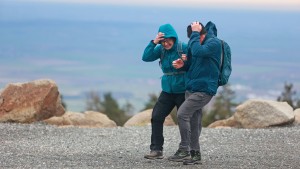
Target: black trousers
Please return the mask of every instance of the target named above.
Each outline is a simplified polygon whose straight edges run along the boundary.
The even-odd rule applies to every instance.
[[[184,93],[180,94],[172,94],[164,92],[161,92],[160,96],[159,96],[158,100],[153,109],[151,121],[152,130],[150,150],[158,150],[162,151],[163,149],[164,140],[163,133],[163,124],[165,120],[165,119],[171,112],[176,105],[177,110],[184,101],[185,99],[185,95]]]

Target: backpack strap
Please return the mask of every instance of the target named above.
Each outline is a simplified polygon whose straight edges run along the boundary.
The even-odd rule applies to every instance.
[[[225,41],[221,40],[221,56],[220,61],[220,65],[219,69],[220,67],[220,72],[222,72],[222,69],[224,57],[224,42]]]
[[[182,50],[183,46],[182,48],[182,43],[183,42],[179,41],[177,47],[177,52],[180,58],[183,53],[183,48]],[[161,51],[161,55],[160,59],[162,60],[164,56],[165,50],[162,46]]]
[[[182,53],[183,55],[182,43],[180,40],[177,45],[177,52],[180,58],[181,58]],[[161,54],[159,64],[161,66],[162,59],[164,58],[165,51],[164,47],[161,47]]]
[[[161,68],[162,60],[164,58],[165,50],[163,46],[161,46],[161,54],[160,58],[159,65]]]
[[[182,43],[180,40],[177,45],[177,51],[180,58],[181,58],[182,53],[183,55]]]
[[[224,41],[223,40],[219,40],[221,41],[221,50],[220,65],[219,67],[220,71],[219,78],[218,79],[218,83],[220,83],[222,74],[222,70],[224,58]]]

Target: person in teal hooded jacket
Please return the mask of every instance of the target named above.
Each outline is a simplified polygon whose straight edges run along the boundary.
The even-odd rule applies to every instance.
[[[201,123],[202,117],[202,109],[211,99],[216,94],[218,87],[218,82],[220,71],[221,41],[216,37],[217,33],[217,30],[214,24],[210,21],[204,28],[200,22],[194,22],[187,28],[190,29],[190,39],[188,45],[189,49],[186,62],[184,62],[180,59],[178,59],[173,62],[173,66],[178,69],[187,68],[186,79],[186,87],[185,100],[177,112],[177,116],[181,139],[179,146],[179,148],[174,155],[167,158],[172,161],[183,162],[183,164],[197,164],[201,162],[201,157],[199,139],[202,127]]]
[[[169,24],[164,24],[159,27],[158,33],[154,40],[151,40],[145,49],[143,55],[142,60],[146,62],[152,62],[160,59],[160,64],[163,74],[161,81],[162,91],[153,109],[151,120],[152,131],[151,135],[150,154],[146,154],[144,157],[148,159],[163,159],[163,146],[164,142],[163,131],[163,124],[166,118],[171,112],[176,105],[177,110],[183,102],[185,97],[184,93],[186,89],[185,86],[185,71],[179,69],[175,69],[172,65],[172,61],[182,57],[181,55],[187,53],[187,44],[180,42],[178,38],[177,34],[174,28]]]

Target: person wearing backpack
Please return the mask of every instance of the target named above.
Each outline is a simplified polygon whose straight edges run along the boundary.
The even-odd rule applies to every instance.
[[[187,44],[180,42],[178,38],[177,34],[174,28],[169,24],[164,24],[159,27],[158,33],[156,37],[147,45],[142,56],[142,60],[146,62],[152,62],[160,59],[160,66],[164,75],[161,78],[161,84],[162,90],[154,107],[152,112],[151,123],[152,131],[151,136],[150,153],[145,155],[144,158],[151,159],[163,159],[163,146],[164,142],[163,131],[163,124],[166,118],[171,112],[176,105],[177,110],[183,102],[185,97],[184,94],[186,89],[185,86],[185,71],[180,69],[175,69],[172,65],[172,61],[182,57],[182,54],[187,54]]]
[[[216,93],[219,86],[218,81],[220,72],[221,42],[216,36],[216,28],[214,24],[209,24],[209,27],[204,27],[200,22],[194,22],[188,26],[188,38],[189,36],[187,60],[185,63],[180,59],[174,60],[173,65],[176,69],[180,69],[184,68],[187,70],[186,77],[186,85],[185,100],[177,112],[177,116],[181,139],[178,150],[176,152],[173,156],[168,157],[169,161],[183,162],[184,165],[195,164],[201,163],[201,156],[199,140],[202,127],[201,123],[202,115],[202,108],[209,103],[212,98]]]

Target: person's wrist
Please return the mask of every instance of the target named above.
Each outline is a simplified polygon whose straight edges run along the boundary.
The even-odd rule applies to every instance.
[[[157,45],[157,43],[155,43],[155,40],[151,40],[151,42],[155,45]]]

